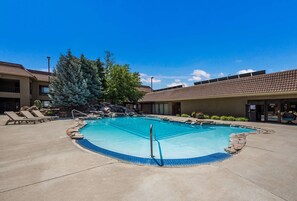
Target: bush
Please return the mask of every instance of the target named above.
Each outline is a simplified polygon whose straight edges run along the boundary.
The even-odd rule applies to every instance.
[[[191,116],[195,118],[196,116],[196,112],[192,112]]]
[[[180,117],[180,114],[176,114],[177,117]]]
[[[41,109],[42,108],[42,104],[40,100],[36,100],[35,99],[34,104],[38,109]]]
[[[226,121],[228,120],[228,116],[222,116],[221,115],[220,120],[225,121]]]
[[[50,110],[48,110],[47,112],[46,110],[46,115],[51,116],[55,115],[54,114],[54,111]]]
[[[228,116],[227,119],[229,121],[235,121],[236,119],[236,118],[232,116]]]
[[[204,115],[204,119],[209,119],[211,117],[208,115]]]
[[[237,121],[248,121],[248,118],[244,117],[239,117],[234,119]]]
[[[215,120],[220,120],[220,117],[216,115],[214,115],[210,117],[212,118],[210,119]]]
[[[190,115],[186,114],[182,114],[181,117],[190,117]]]

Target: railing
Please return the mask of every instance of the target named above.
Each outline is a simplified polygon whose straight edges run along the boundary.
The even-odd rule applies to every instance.
[[[74,108],[71,112],[73,120],[74,118],[75,120],[74,112],[87,116],[87,114],[75,109]]]
[[[0,92],[9,92],[16,93],[20,93],[20,88],[18,87],[12,87],[4,86],[0,86]]]
[[[153,152],[153,126],[151,123],[150,128],[150,149],[151,157],[153,158],[154,157]]]

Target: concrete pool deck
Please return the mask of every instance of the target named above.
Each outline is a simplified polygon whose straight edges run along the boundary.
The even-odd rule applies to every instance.
[[[276,131],[272,134],[260,134],[247,136],[247,144],[240,153],[225,161],[211,164],[180,168],[169,168],[142,166],[124,163],[101,155],[85,151],[77,147],[65,134],[66,129],[74,124],[74,120],[61,120],[37,124],[4,126],[6,116],[0,116],[0,200],[124,200],[251,200],[297,200],[297,126],[275,124],[243,122],[243,124]]]

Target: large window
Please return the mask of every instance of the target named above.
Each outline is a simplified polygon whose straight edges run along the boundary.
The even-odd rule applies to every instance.
[[[49,92],[49,87],[48,86],[44,86],[40,85],[39,87],[39,91],[40,95],[47,95]]]

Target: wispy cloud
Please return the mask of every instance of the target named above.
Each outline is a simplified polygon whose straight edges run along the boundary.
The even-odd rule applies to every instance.
[[[175,80],[173,81],[175,82],[171,82],[173,83],[166,85],[169,87],[178,86],[179,85],[183,85],[185,87],[189,86],[187,84],[187,83],[180,81],[182,80],[177,79]]]
[[[201,81],[203,79],[208,79],[210,78],[210,74],[202,70],[198,69],[194,70],[192,74],[191,73],[192,77],[187,80],[191,81]]]
[[[218,74],[218,77],[223,77],[225,74],[222,72]]]
[[[160,83],[161,81],[161,79],[155,78],[157,77],[146,75],[148,74],[140,73],[141,82],[144,83],[151,83],[151,77],[154,77],[154,79],[152,79],[152,82],[155,83]]]
[[[239,71],[238,70],[237,74],[241,74],[255,72],[255,70],[251,69],[244,69]]]

